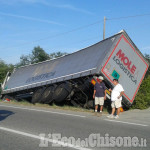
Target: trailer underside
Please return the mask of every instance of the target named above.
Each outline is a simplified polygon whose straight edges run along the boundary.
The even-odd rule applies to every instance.
[[[94,86],[92,82],[90,82],[94,79],[93,76],[88,76],[84,77],[81,77],[79,78],[66,81],[53,84],[46,85],[38,87],[28,89],[20,91],[2,95],[3,99],[7,98],[14,99],[20,101],[24,99],[34,104],[37,103],[47,104],[51,104],[55,103],[57,105],[65,105],[63,104],[71,105],[77,107],[83,107],[88,109],[90,108],[94,108],[94,104],[93,95]],[[106,104],[110,106],[111,101],[110,100],[110,96],[108,92],[107,95],[107,101],[105,101]],[[131,105],[128,101],[124,100],[123,101],[124,106],[128,107]],[[111,88],[107,81],[104,81],[107,89]]]
[[[49,104],[53,103],[60,104],[69,103],[75,106],[88,107],[92,107],[88,105],[88,103],[91,99],[92,101],[93,87],[94,87],[91,82],[92,76],[87,76],[89,77],[84,77],[57,83],[58,84],[53,84],[37,87],[20,91],[11,93],[5,95],[5,94],[2,95],[4,99],[4,97],[10,97],[17,100],[26,99],[30,101],[32,103],[38,103]]]

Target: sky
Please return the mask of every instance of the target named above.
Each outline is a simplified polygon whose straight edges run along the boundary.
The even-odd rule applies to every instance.
[[[39,46],[43,48],[48,54],[59,51],[64,52],[71,53],[94,44],[99,41],[103,40],[103,23],[104,15],[106,18],[106,38],[115,34],[124,29],[128,34],[133,41],[143,54],[150,54],[150,10],[149,8],[150,4],[150,0],[0,0],[0,59],[4,61],[9,64],[15,64],[19,62],[21,55],[26,55],[30,54],[35,46]]]

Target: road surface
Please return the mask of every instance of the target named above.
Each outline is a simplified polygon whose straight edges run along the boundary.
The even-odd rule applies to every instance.
[[[110,149],[150,149],[150,109],[144,110],[145,111],[134,110],[122,113],[119,119],[108,119],[104,113],[101,117],[94,116],[93,113],[79,112],[70,111],[57,109],[52,109],[42,108],[23,106],[11,105],[8,103],[0,103],[0,150],[48,150],[56,150],[60,149],[69,150],[83,149],[88,150],[103,149],[105,150]],[[108,146],[100,145],[102,143],[97,143],[98,139],[96,138],[100,136],[110,140],[110,137],[114,137],[116,141],[122,142],[122,140],[125,137],[137,139],[137,137],[140,143],[145,147],[138,147],[132,140],[133,144],[126,148],[123,145],[119,148],[116,142],[114,148]],[[72,142],[71,144],[68,140],[72,137],[77,143]],[[63,137],[62,139],[59,139],[52,137],[56,135]],[[45,140],[41,140],[41,136],[45,137]],[[95,134],[97,134],[95,141],[93,139],[95,138]],[[80,144],[79,141],[83,141]],[[67,144],[67,147],[64,145]]]

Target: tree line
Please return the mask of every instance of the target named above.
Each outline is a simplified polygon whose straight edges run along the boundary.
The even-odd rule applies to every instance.
[[[60,52],[60,51],[49,54],[47,54],[44,50],[44,49],[39,46],[35,47],[34,48],[31,53],[32,54],[26,55],[22,55],[20,58],[20,62],[17,64],[15,65],[18,67],[22,66],[36,63],[44,61],[49,60],[60,57],[67,54],[65,51],[64,53]]]

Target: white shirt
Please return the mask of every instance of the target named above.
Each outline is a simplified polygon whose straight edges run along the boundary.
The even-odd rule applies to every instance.
[[[113,89],[111,95],[111,101],[122,100],[122,95],[118,100],[118,96],[120,96],[120,94],[123,90],[124,92],[124,90],[121,84],[117,84]]]

